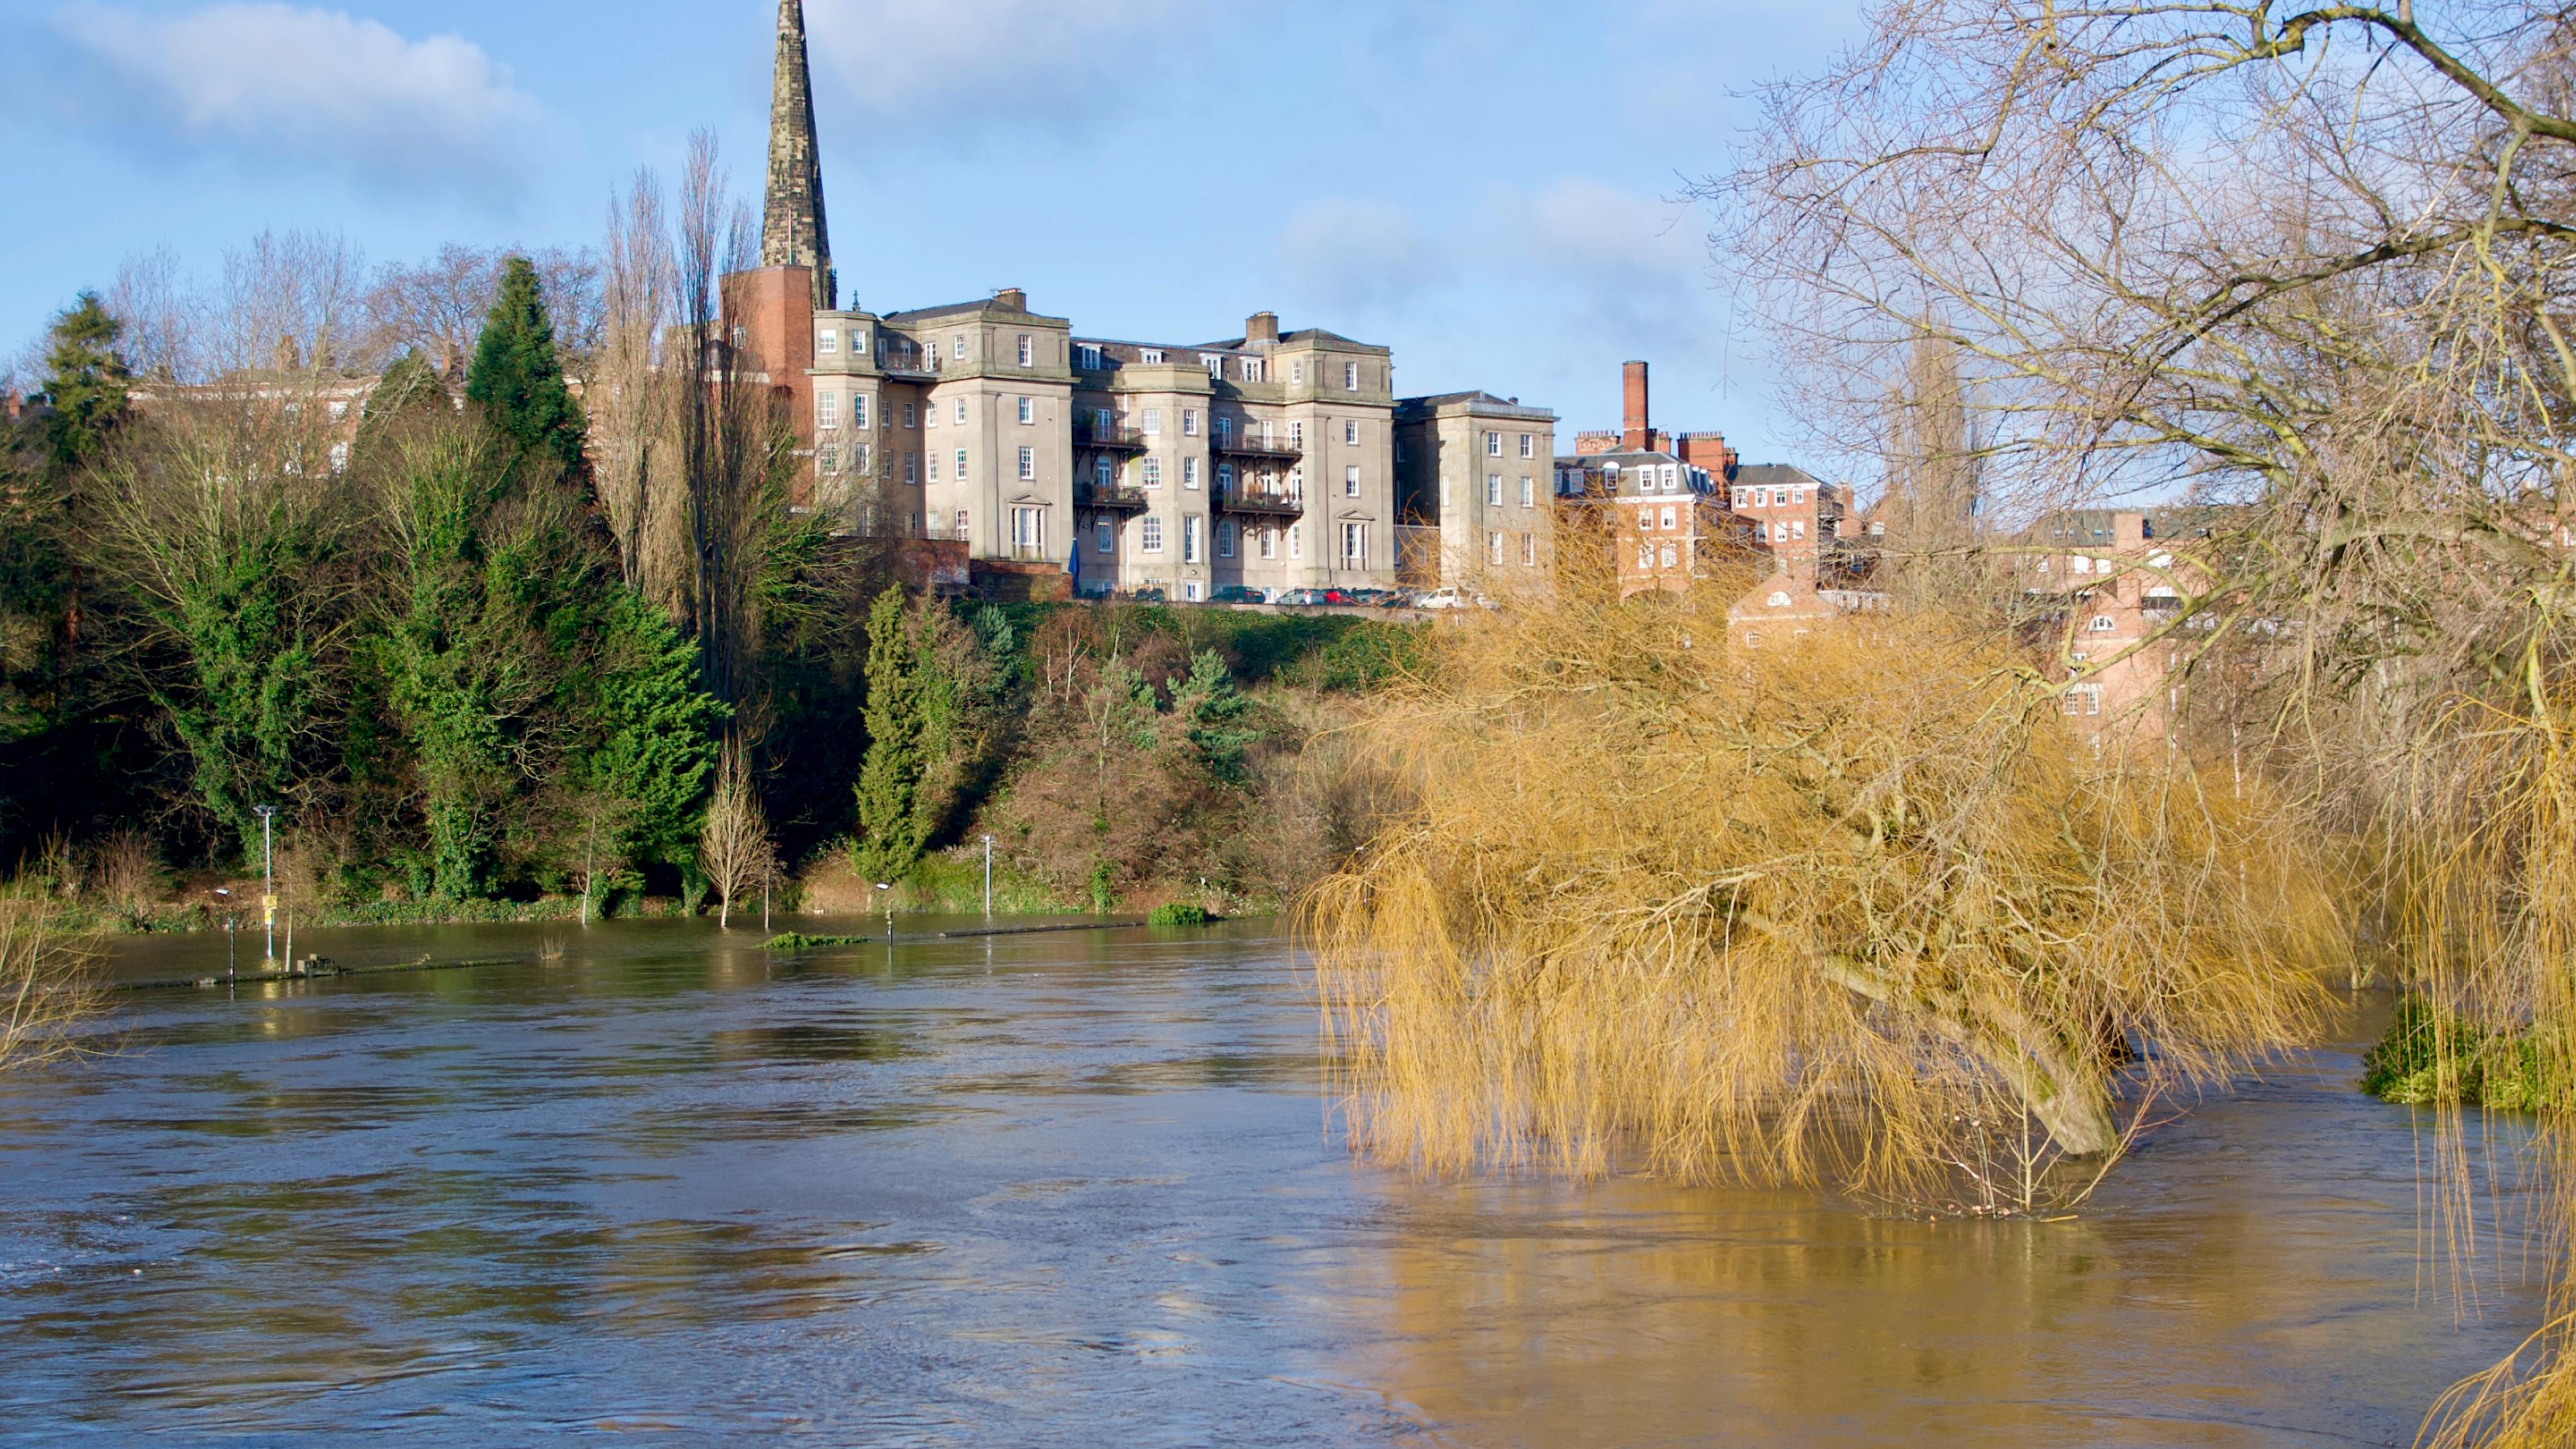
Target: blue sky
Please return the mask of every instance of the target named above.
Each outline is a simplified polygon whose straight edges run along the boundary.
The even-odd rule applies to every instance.
[[[1852,0],[1478,0],[1078,0],[807,0],[833,244],[846,295],[876,311],[962,300],[1014,285],[1085,333],[1184,343],[1235,335],[1251,310],[1393,346],[1403,393],[1482,387],[1553,407],[1573,428],[1616,426],[1620,360],[1651,359],[1659,425],[1723,429],[1751,460],[1790,457],[1754,338],[1735,325],[1726,281],[1702,242],[1709,222],[1676,199],[1690,179],[1723,169],[1752,108],[1735,94],[1752,79],[1813,68],[1857,27]],[[672,172],[693,128],[712,127],[744,192],[761,177],[774,5],[767,0],[479,0],[321,5],[155,0],[0,0],[0,142],[10,159],[10,223],[0,227],[0,352],[15,354],[81,286],[106,286],[122,258],[166,245],[201,269],[262,228],[339,230],[377,262],[420,259],[441,244],[596,245],[610,192],[640,166]]]

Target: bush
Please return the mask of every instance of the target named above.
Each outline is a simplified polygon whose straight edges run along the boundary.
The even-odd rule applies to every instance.
[[[1205,907],[1192,903],[1166,903],[1152,908],[1147,921],[1152,926],[1204,926],[1213,919]]]
[[[2544,1059],[2540,1043],[2530,1036],[2488,1032],[2461,1015],[2444,1011],[2418,994],[2408,994],[2398,1001],[2386,1034],[2363,1056],[2363,1090],[2384,1100],[2403,1105],[2477,1106],[2506,1111],[2541,1111],[2571,1100],[2561,1072]]]

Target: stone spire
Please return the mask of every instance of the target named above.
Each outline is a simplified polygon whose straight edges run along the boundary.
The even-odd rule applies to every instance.
[[[816,309],[828,309],[838,305],[837,280],[830,258],[801,0],[781,0],[761,252],[763,267],[800,265],[812,268]]]

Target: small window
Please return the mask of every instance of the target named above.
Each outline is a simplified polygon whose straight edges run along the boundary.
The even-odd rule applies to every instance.
[[[960,398],[954,402],[953,417],[953,425],[964,426],[968,420],[968,405],[966,399]]]
[[[1024,368],[1032,366],[1034,359],[1033,339],[1028,334],[1017,337],[1018,365]]]
[[[1140,547],[1142,552],[1159,555],[1163,550],[1163,526],[1160,518],[1149,515],[1142,520]]]
[[[1498,432],[1487,432],[1484,436],[1486,454],[1490,457],[1502,457],[1502,435]]]
[[[348,465],[350,453],[350,444],[345,441],[333,443],[329,450],[329,467],[334,473],[345,471]],[[335,408],[344,405],[334,404]]]
[[[917,428],[919,424],[916,403],[906,402],[903,409],[903,426],[908,429]]]
[[[1139,350],[1139,361],[1144,364],[1157,365],[1164,363],[1165,359],[1165,354],[1163,350],[1158,348],[1144,348]]]
[[[1360,366],[1355,361],[1344,364],[1344,386],[1346,391],[1356,392],[1360,390]]]
[[[1093,410],[1093,428],[1096,436],[1106,437],[1111,433],[1113,426],[1112,412],[1105,408],[1098,408]]]
[[[1184,488],[1194,490],[1200,487],[1199,459],[1194,456],[1182,459],[1182,484]]]
[[[1362,469],[1357,465],[1347,465],[1345,472],[1345,497],[1350,498],[1357,498],[1361,496],[1362,478]]]
[[[1162,484],[1160,459],[1149,457],[1142,460],[1142,486],[1149,489],[1159,488]]]
[[[940,455],[935,450],[928,454],[928,482],[935,484],[941,482],[941,472]]]
[[[968,474],[968,454],[966,450],[960,449],[954,452],[955,480],[961,482],[966,481]]]
[[[1346,446],[1359,446],[1359,425],[1356,420],[1346,420],[1344,429]]]
[[[1665,568],[1673,568],[1677,561],[1677,557],[1675,545],[1669,542],[1662,545],[1660,551],[1660,557],[1661,565]]]
[[[1214,422],[1216,444],[1221,448],[1231,445],[1233,430],[1232,419],[1220,415]]]
[[[1537,539],[1535,533],[1524,533],[1520,535],[1521,549],[1521,561],[1524,566],[1533,567],[1537,564]]]
[[[1295,560],[1302,558],[1302,523],[1289,525],[1286,531],[1287,535],[1289,558]]]
[[[824,428],[837,428],[839,421],[839,393],[826,391],[817,394],[817,425]]]
[[[1115,466],[1112,460],[1105,456],[1095,458],[1094,469],[1094,481],[1096,489],[1105,492],[1115,487]]]
[[[1292,421],[1289,425],[1288,441],[1290,446],[1296,448],[1302,448],[1304,444],[1303,426],[1302,421]]]
[[[1534,435],[1525,433],[1519,436],[1519,456],[1524,459],[1534,458]]]
[[[1236,556],[1237,542],[1235,524],[1230,520],[1220,520],[1216,532],[1218,558],[1231,560]]]
[[[830,356],[838,354],[839,333],[837,329],[827,328],[819,330],[817,337],[817,350],[819,355]]]
[[[1098,371],[1102,369],[1102,356],[1100,347],[1095,344],[1080,344],[1077,353],[1080,368],[1087,371]]]
[[[1264,560],[1274,560],[1277,556],[1277,544],[1278,534],[1276,529],[1265,527],[1258,532],[1258,556]]]
[[[1660,522],[1662,529],[1669,531],[1674,530],[1677,526],[1677,511],[1672,505],[1666,505],[1661,509]]]
[[[1017,399],[1017,419],[1020,424],[1025,425],[1033,424],[1035,420],[1034,398],[1023,396]]]
[[[954,538],[963,541],[971,538],[971,511],[963,508],[956,510],[954,517]]]
[[[1240,361],[1239,372],[1242,381],[1259,382],[1262,376],[1262,358],[1245,358]]]
[[[2116,631],[2117,624],[2113,617],[2106,615],[2096,615],[2091,620],[2089,626],[2091,631],[2097,633],[2107,633]]]
[[[1216,471],[1217,484],[1220,490],[1231,490],[1235,480],[1235,467],[1229,463],[1220,463]]]
[[[1640,544],[1637,555],[1637,567],[1640,571],[1649,570],[1654,566],[1654,547],[1650,544]]]
[[[818,446],[815,454],[817,473],[828,475],[837,471],[838,459],[837,449],[830,444]]]
[[[1183,517],[1183,563],[1188,564],[1201,563],[1203,516],[1193,514]]]
[[[953,338],[953,357],[962,361],[967,355],[967,339],[962,333]]]
[[[1766,601],[1767,605],[1772,608],[1788,608],[1791,602],[1790,597],[1786,592],[1774,591],[1768,597]]]
[[[1305,381],[1305,363],[1301,360],[1291,362],[1291,380],[1292,384],[1302,385]]]
[[[1034,480],[1036,476],[1034,448],[1023,447],[1018,450],[1018,477],[1022,480]]]
[[[1638,509],[1637,520],[1637,525],[1640,531],[1652,531],[1655,526],[1655,517],[1654,510],[1650,507]]]
[[[1525,509],[1535,507],[1535,485],[1534,478],[1526,475],[1520,479],[1520,506]]]
[[[1197,580],[1186,580],[1183,584],[1183,600],[1189,602],[1198,602],[1204,599],[1204,584]]]
[[[1115,525],[1109,520],[1104,518],[1095,522],[1096,551],[1104,555],[1114,552]]]
[[[1148,436],[1158,436],[1162,430],[1162,409],[1149,407],[1142,411],[1142,432]]]
[[[865,430],[870,426],[870,399],[866,393],[852,394],[850,398],[850,424],[854,429]]]
[[[1200,415],[1197,409],[1183,409],[1182,414],[1182,435],[1186,437],[1198,437],[1200,430]]]
[[[1345,567],[1360,567],[1366,564],[1368,543],[1368,527],[1365,523],[1347,522],[1341,526],[1342,560]]]
[[[1501,474],[1489,474],[1486,480],[1485,501],[1489,507],[1500,507],[1503,501],[1503,484]]]
[[[1793,539],[1803,540],[1806,536],[1807,526],[1805,519],[1791,521],[1790,527]]]
[[[907,450],[904,454],[904,483],[917,486],[919,481],[919,456],[916,452]]]
[[[1210,353],[1202,356],[1202,361],[1212,382],[1223,381],[1223,365],[1224,359],[1222,355]]]

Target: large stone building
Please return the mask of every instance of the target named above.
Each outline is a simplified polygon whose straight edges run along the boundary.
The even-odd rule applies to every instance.
[[[1556,552],[1555,413],[1480,391],[1402,400],[1394,410],[1396,498],[1400,527],[1399,580],[1409,588],[1470,587],[1491,591],[1538,585],[1551,576]]]
[[[1204,343],[1150,343],[1079,334],[1070,319],[1037,311],[1018,288],[956,304],[886,312],[844,303],[829,252],[800,0],[782,0],[761,268],[726,278],[726,305],[749,372],[775,391],[810,462],[795,494],[800,505],[845,516],[854,530],[919,539],[957,556],[952,574],[1049,593],[1161,590],[1171,600],[1208,599],[1227,589],[1386,587],[1397,576],[1397,410],[1390,349],[1317,328],[1282,330],[1274,313],[1254,312],[1239,336]],[[1509,435],[1536,437],[1530,465],[1508,475],[1508,496],[1553,453],[1553,414],[1510,406]],[[1459,526],[1508,534],[1507,553],[1534,532],[1476,512]],[[1424,399],[1407,417],[1439,414],[1446,400]]]

